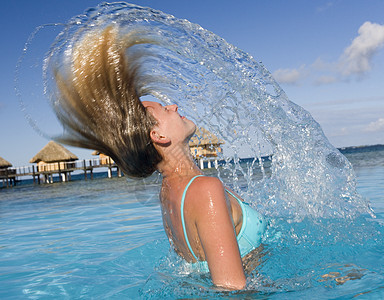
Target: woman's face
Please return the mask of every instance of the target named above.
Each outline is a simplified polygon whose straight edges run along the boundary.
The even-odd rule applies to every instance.
[[[176,104],[164,106],[157,102],[147,101],[142,101],[142,103],[149,113],[156,119],[157,123],[154,129],[159,135],[164,136],[168,138],[173,142],[177,142],[179,141],[183,142],[189,139],[195,132],[196,126],[192,121],[183,116],[180,116],[178,112],[178,107]]]

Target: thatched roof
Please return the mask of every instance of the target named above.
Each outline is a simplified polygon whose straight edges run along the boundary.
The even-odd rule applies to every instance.
[[[207,145],[219,145],[224,143],[224,141],[220,140],[217,136],[202,127],[196,129],[195,135],[193,136],[189,142],[189,146],[192,147]]]
[[[71,161],[76,160],[79,158],[61,145],[53,141],[51,141],[30,160],[30,163],[37,163],[41,161],[48,163],[58,162],[65,161]]]
[[[12,164],[6,160],[1,157],[0,158],[0,168],[5,168],[12,167]]]

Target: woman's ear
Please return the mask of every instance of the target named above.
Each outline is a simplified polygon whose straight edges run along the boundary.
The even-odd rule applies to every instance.
[[[170,143],[170,139],[164,135],[160,133],[156,130],[151,130],[150,135],[151,140],[156,144],[164,146],[166,146]]]

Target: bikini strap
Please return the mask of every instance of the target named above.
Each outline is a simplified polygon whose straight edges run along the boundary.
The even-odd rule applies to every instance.
[[[189,187],[196,178],[198,177],[205,176],[203,175],[197,175],[192,178],[186,186],[183,193],[181,201],[181,218],[182,224],[185,240],[190,251],[193,256],[196,260],[196,261],[200,261],[199,260],[193,251],[191,246],[189,242],[186,230],[185,222],[184,217],[184,205],[186,193]]]
[[[238,202],[240,204],[243,202],[235,195],[229,190],[227,189],[225,189],[225,191],[235,198]]]

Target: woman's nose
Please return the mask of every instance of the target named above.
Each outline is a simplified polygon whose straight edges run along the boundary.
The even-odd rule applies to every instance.
[[[178,108],[177,104],[172,104],[174,105],[170,105],[167,107],[173,110],[176,111],[178,110]]]

